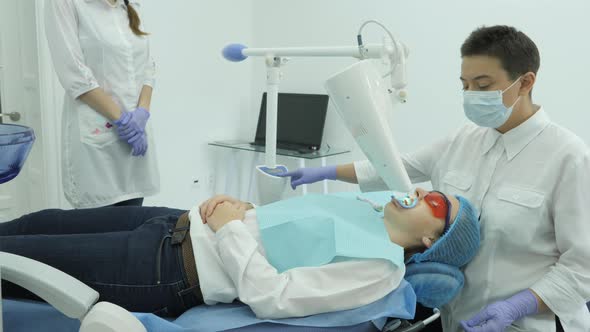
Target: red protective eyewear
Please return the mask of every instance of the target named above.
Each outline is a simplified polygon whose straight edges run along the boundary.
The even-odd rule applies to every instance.
[[[445,222],[445,226],[443,231],[443,235],[448,230],[450,221],[451,208],[451,204],[447,197],[442,193],[438,191],[432,191],[424,196],[424,201],[428,204],[436,218],[444,218]]]

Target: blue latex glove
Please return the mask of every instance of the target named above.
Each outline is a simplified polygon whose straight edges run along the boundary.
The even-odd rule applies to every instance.
[[[304,168],[297,169],[297,170],[276,175],[280,177],[284,177],[288,176],[291,177],[291,186],[294,191],[297,186],[304,184],[308,184],[312,183],[326,179],[332,180],[336,180],[336,166],[328,166],[324,167]]]
[[[538,305],[536,298],[531,291],[527,289],[513,296],[506,300],[496,302],[489,305],[469,320],[460,322],[466,332],[499,332],[503,331],[515,321],[528,315],[537,313]]]
[[[139,107],[131,112],[125,112],[122,114],[129,114],[128,120],[121,126],[118,126],[117,130],[120,138],[125,140],[129,140],[138,134],[144,133],[147,122],[150,116],[150,114],[145,108]]]

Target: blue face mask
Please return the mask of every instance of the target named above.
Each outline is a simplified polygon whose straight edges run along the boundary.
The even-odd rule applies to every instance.
[[[519,101],[520,97],[508,108],[503,104],[502,94],[516,84],[520,80],[521,76],[507,88],[503,91],[499,90],[493,91],[463,91],[463,106],[466,117],[479,126],[493,128],[497,128],[503,125],[511,115],[514,105]]]

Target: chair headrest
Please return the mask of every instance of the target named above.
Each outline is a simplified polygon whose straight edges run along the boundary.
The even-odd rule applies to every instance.
[[[406,265],[406,273],[404,278],[411,284],[417,297],[417,301],[426,307],[433,308],[439,308],[453,299],[463,287],[464,283],[464,278],[463,274],[457,267],[445,264],[434,262],[424,262],[422,263],[414,263]]]

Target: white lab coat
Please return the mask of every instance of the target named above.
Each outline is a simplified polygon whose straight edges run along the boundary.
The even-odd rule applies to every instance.
[[[105,206],[124,200],[153,195],[159,191],[159,175],[156,163],[155,148],[151,129],[147,126],[148,149],[144,157],[133,157],[129,144],[119,139],[115,128],[108,119],[77,99],[81,95],[100,86],[125,111],[133,111],[137,105],[142,86],[154,86],[155,65],[150,56],[148,41],[145,36],[136,36],[129,27],[127,12],[123,1],[119,0],[114,6],[106,0],[52,0],[45,3],[46,34],[56,72],[66,92],[62,116],[62,169],[64,193],[71,204],[79,208]],[[139,1],[130,1],[134,8],[140,10]]]
[[[445,331],[461,331],[459,321],[469,319],[489,303],[505,299],[527,288],[533,289],[562,321],[566,331],[590,331],[590,315],[584,304],[590,299],[590,224],[587,201],[590,197],[590,152],[586,144],[573,134],[550,121],[544,110],[540,109],[529,119],[518,127],[503,135],[494,130],[469,124],[460,129],[457,133],[419,151],[404,157],[405,166],[413,182],[432,181],[433,188],[448,193],[462,195],[471,201],[480,212],[482,239],[480,251],[464,270],[465,285],[461,293],[449,304],[443,308],[443,325]],[[506,331],[529,331],[550,332],[555,330],[554,314],[549,312],[526,317],[513,323]],[[384,184],[367,161],[354,163],[362,191],[383,190]]]
[[[307,316],[313,314],[357,308],[380,299],[398,287],[405,273],[405,265],[398,267],[388,260],[382,259],[369,259],[347,260],[316,267],[300,267],[279,273],[266,259],[257,221],[255,209],[248,210],[243,221],[238,220],[229,222],[216,233],[212,232],[208,225],[202,223],[198,207],[191,209],[189,216],[191,223],[190,231],[201,290],[206,304],[229,303],[237,299],[248,305],[258,317],[270,319]]]

